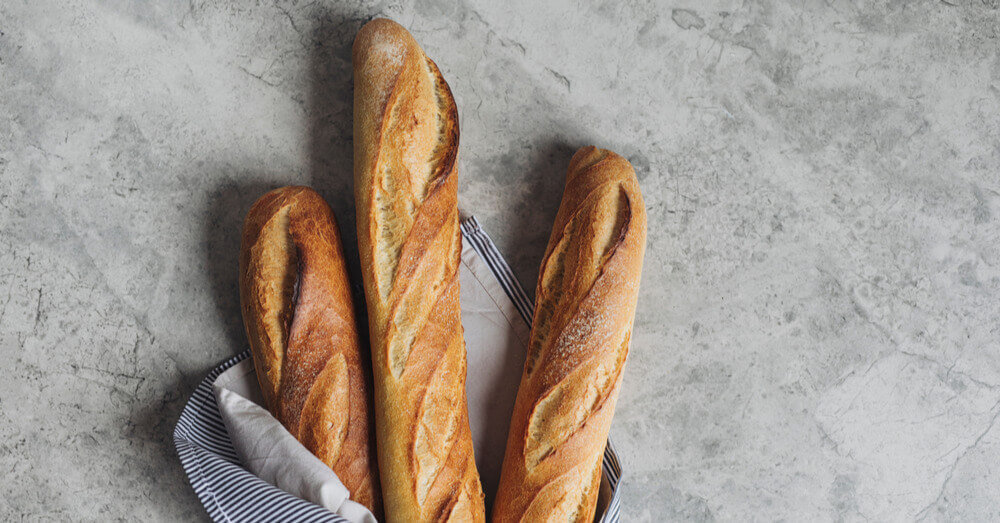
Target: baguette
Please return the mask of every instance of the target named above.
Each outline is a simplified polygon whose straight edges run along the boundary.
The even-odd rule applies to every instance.
[[[351,493],[351,499],[369,508],[377,516],[382,513],[375,456],[372,443],[370,386],[362,362],[362,354],[342,248],[335,217],[326,202],[308,187],[285,187],[268,192],[253,204],[245,220],[239,261],[241,306],[253,360],[267,409],[311,452],[330,467]]]
[[[360,29],[353,46],[354,88],[354,147],[355,191],[360,258],[367,301],[373,364],[377,444],[387,521],[485,521],[483,492],[474,460],[465,389],[466,358],[460,312],[458,272],[461,248],[457,206],[456,157],[459,137],[457,109],[448,86],[437,67],[402,26],[386,19],[375,19]]]
[[[570,162],[562,200],[540,270],[528,353],[514,408],[493,517],[494,522],[570,521],[592,523],[600,484],[602,460],[629,346],[645,243],[646,217],[642,197],[631,165],[618,154],[590,146],[579,149]]]

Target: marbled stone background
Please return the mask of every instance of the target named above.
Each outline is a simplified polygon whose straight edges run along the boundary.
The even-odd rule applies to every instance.
[[[813,1],[585,1],[184,2],[8,0],[0,3],[0,472],[0,520],[191,520],[205,517],[173,454],[171,431],[187,396],[211,366],[244,348],[235,277],[240,222],[250,203],[268,188],[291,183],[312,184],[332,202],[353,259],[350,42],[361,23],[378,14],[409,26],[451,83],[462,114],[461,204],[479,217],[528,287],[532,286],[559,199],[565,166],[576,146],[593,143],[624,153],[636,167],[649,209],[649,241],[633,346],[613,430],[627,471],[624,520],[997,520],[1000,514],[1000,16],[997,0],[883,2]]]

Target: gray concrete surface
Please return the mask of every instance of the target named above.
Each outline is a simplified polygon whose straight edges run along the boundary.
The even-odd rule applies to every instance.
[[[408,26],[441,68],[455,93],[461,112],[460,204],[483,222],[522,280],[532,288],[571,153],[589,142],[617,150],[635,164],[649,208],[649,241],[632,351],[612,432],[626,467],[625,521],[711,520],[995,520],[1000,518],[1000,117],[1000,11],[996,0],[886,2],[592,1],[181,2],[8,0],[0,3],[0,470],[0,520],[191,520],[205,517],[180,468],[171,443],[171,429],[188,394],[212,366],[243,348],[235,275],[240,220],[251,202],[271,186],[310,183],[331,200],[355,264],[351,169],[350,42],[361,24],[374,15],[389,16]]]

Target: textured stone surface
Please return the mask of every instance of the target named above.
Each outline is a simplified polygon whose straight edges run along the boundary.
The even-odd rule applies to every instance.
[[[169,434],[185,399],[209,368],[243,347],[235,274],[240,221],[251,201],[271,186],[295,183],[313,184],[335,207],[355,266],[351,169],[350,44],[358,26],[374,15],[387,15],[408,26],[440,66],[460,105],[462,131],[460,200],[478,217],[531,288],[558,203],[565,166],[575,147],[593,142],[628,156],[637,169],[649,208],[649,242],[632,352],[613,429],[628,475],[623,491],[626,521],[1000,519],[1000,218],[1000,11],[995,0],[888,2],[866,7],[843,1],[479,2],[168,2],[12,0],[0,3],[0,373],[0,519],[187,520],[205,517],[175,458]]]

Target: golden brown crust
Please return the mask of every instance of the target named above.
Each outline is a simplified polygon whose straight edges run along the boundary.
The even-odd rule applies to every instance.
[[[570,162],[563,198],[540,270],[529,350],[512,417],[493,520],[497,522],[536,521],[593,521],[599,487],[600,467],[629,346],[645,243],[646,217],[642,197],[631,165],[617,154],[590,146],[579,149]]]
[[[465,392],[466,361],[459,305],[458,267],[461,244],[458,223],[456,157],[459,137],[457,109],[448,86],[435,65],[406,30],[394,22],[380,18],[363,26],[353,46],[355,89],[354,115],[355,187],[359,248],[367,301],[375,382],[376,433],[387,521],[485,521],[483,495],[474,459]]]
[[[351,499],[364,505],[378,515],[382,512],[373,439],[370,385],[366,376],[339,233],[332,210],[316,192],[306,187],[284,187],[265,194],[252,206],[245,221],[240,256],[240,289],[242,310],[253,359],[267,408],[289,431],[335,472],[351,493]]]

